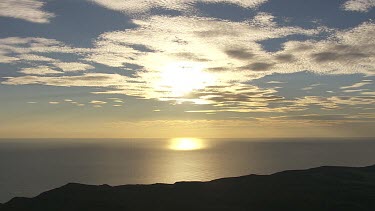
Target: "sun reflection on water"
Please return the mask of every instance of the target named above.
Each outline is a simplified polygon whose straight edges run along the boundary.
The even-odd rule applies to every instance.
[[[196,150],[203,149],[204,147],[203,141],[201,139],[195,138],[175,138],[170,141],[169,149],[173,150],[186,151]]]

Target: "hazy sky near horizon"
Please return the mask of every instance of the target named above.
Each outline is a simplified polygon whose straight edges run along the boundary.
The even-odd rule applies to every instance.
[[[0,8],[0,138],[51,137],[93,137],[102,138],[127,137],[242,137],[375,137],[375,0],[153,0],[1,0]]]

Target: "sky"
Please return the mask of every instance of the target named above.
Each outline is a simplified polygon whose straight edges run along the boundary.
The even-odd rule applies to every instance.
[[[164,137],[239,138],[322,137],[375,137],[375,0],[145,0],[1,0],[0,8],[0,138],[156,138]]]

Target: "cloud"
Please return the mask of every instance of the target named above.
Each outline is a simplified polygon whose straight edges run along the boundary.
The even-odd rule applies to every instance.
[[[0,2],[0,16],[20,19],[31,22],[38,23],[49,23],[51,18],[55,17],[56,16],[52,13],[41,10],[45,3],[41,1],[37,0],[4,0]]]
[[[271,119],[276,122],[279,121],[285,121],[291,123],[291,121],[296,121],[301,123],[305,122],[306,123],[310,122],[311,123],[318,123],[339,124],[345,124],[353,122],[375,122],[375,118],[373,114],[361,114],[357,115],[339,114],[308,114],[304,115],[292,115],[286,116],[272,117]]]
[[[323,109],[326,110],[335,110],[344,108],[346,106],[357,106],[361,105],[362,106],[371,105],[375,104],[375,96],[333,96],[329,97],[313,96],[305,96],[307,97],[299,98],[290,101],[294,106],[299,107],[305,107],[307,108],[311,106],[318,106]]]
[[[56,70],[56,68],[66,72],[70,72],[83,71],[94,68],[92,65],[86,64],[80,61],[72,62],[62,62],[57,59],[50,57],[50,54],[58,53],[69,54],[78,57],[79,55],[83,55],[88,52],[92,52],[94,49],[82,48],[76,48],[68,46],[58,40],[35,37],[9,37],[0,39],[0,63],[15,64],[20,64],[28,66],[19,71],[25,74],[35,75],[56,74],[62,73]]]
[[[375,33],[375,24],[372,22],[364,22],[358,26],[350,29],[342,30],[335,30],[331,32],[331,36],[324,40],[318,41],[313,40],[301,41],[289,41],[283,44],[283,49],[280,51],[273,54],[276,61],[280,61],[281,55],[287,55],[289,56],[284,58],[286,62],[283,63],[280,62],[275,65],[273,69],[283,69],[288,72],[298,72],[302,70],[308,70],[323,74],[349,74],[360,73],[373,76],[375,68],[375,40],[372,38]],[[289,58],[290,57],[291,62],[287,62]]]
[[[370,91],[368,92],[363,92],[360,94],[365,95],[370,95],[375,96],[375,91]]]
[[[362,87],[366,85],[373,84],[372,82],[359,82],[357,83],[356,83],[352,85],[348,86],[344,86],[339,89],[345,89],[358,88]]]
[[[312,58],[317,62],[319,63],[323,63],[333,61],[341,61],[354,60],[364,58],[370,56],[360,52],[333,52],[327,51],[325,52],[321,52],[312,54]]]
[[[37,66],[39,67],[24,68],[19,72],[30,75],[43,75],[58,74],[62,74],[62,72],[58,71],[55,70],[47,66]]]
[[[241,60],[250,60],[253,56],[254,58],[254,54],[248,51],[248,49],[238,48],[240,49],[233,49],[225,50],[225,53],[229,56],[233,58],[235,58]]]
[[[32,54],[20,54],[18,58],[20,59],[17,61],[22,61],[39,62],[55,62],[58,60],[49,57],[43,56]]]
[[[350,11],[363,12],[367,12],[374,7],[375,7],[375,0],[350,0],[346,2],[343,5],[344,10]]]
[[[348,89],[343,91],[344,93],[348,93],[361,92],[365,90],[366,89],[359,89],[351,90]]]
[[[165,0],[161,1],[149,0],[139,0],[135,1],[131,0],[90,0],[99,5],[107,8],[113,10],[120,11],[125,13],[130,14],[144,13],[149,11],[154,8],[160,8],[180,11],[184,11],[182,12],[193,10],[192,6],[196,3],[202,2],[203,3],[224,3],[235,4],[242,7],[249,8],[253,8],[258,6],[268,1],[266,0]]]
[[[347,120],[352,118],[347,115],[342,115],[344,114],[338,115],[325,115],[313,114],[309,114],[307,115],[289,116],[281,117],[277,119],[281,119],[296,120],[304,120],[321,121],[330,121],[335,120],[333,121],[340,120]]]
[[[254,63],[241,67],[241,69],[243,69],[253,71],[265,71],[269,70],[273,65],[274,67],[274,64],[263,62],[254,62]]]
[[[75,48],[68,46],[61,42],[54,39],[50,39],[38,37],[9,37],[5,38],[0,38],[0,63],[27,63],[44,62],[49,63],[58,62],[58,60],[50,57],[46,56],[46,54],[56,53],[81,54],[90,51],[90,49],[80,48]],[[44,54],[43,56],[39,54]]]
[[[214,84],[234,87],[250,80],[267,75],[269,70],[273,70],[274,64],[268,62],[273,56],[264,51],[258,41],[267,39],[284,37],[293,34],[303,34],[313,36],[319,32],[315,30],[307,30],[297,27],[279,27],[268,14],[260,14],[257,21],[235,22],[226,21],[210,18],[188,17],[175,17],[155,16],[145,19],[135,19],[134,22],[139,28],[104,33],[96,40],[93,52],[86,57],[87,61],[98,63],[113,67],[123,67],[128,63],[142,68],[136,72],[134,76],[138,82],[143,82],[142,89],[137,91],[141,97],[182,102],[186,101],[198,103],[208,103],[203,98],[186,98],[186,96],[176,96],[176,92],[182,92],[182,85],[175,85],[177,80],[191,91],[203,89]],[[141,45],[149,50],[146,51],[132,47]],[[114,90],[109,93],[130,93],[126,90],[119,91]],[[260,16],[267,16],[263,20]],[[191,72],[195,73],[194,77]]]
[[[276,54],[278,55],[274,55],[276,56],[274,57],[276,61],[285,63],[287,62],[291,62],[296,60],[295,56],[291,54]]]
[[[119,86],[125,86],[128,79],[127,77],[116,74],[92,73],[88,73],[83,75],[77,76],[30,76],[10,77],[5,81],[1,84],[14,85],[19,85],[36,84],[53,86],[74,87],[105,87],[109,88]]]
[[[14,63],[20,60],[20,59],[15,57],[6,55],[6,52],[1,52],[0,50],[0,63]]]
[[[90,104],[100,105],[107,104],[107,102],[96,100],[92,100],[91,102],[90,100]]]
[[[140,27],[123,31],[109,32],[102,34],[96,42],[97,49],[85,59],[89,61],[116,67],[123,67],[125,63],[141,66],[146,72],[154,73],[163,70],[169,64],[178,60],[196,62],[203,65],[205,69],[217,76],[218,80],[247,81],[275,73],[293,73],[307,70],[323,74],[347,74],[360,73],[369,75],[374,74],[374,55],[375,43],[371,38],[375,31],[375,25],[371,22],[366,22],[354,28],[345,30],[311,29],[307,30],[297,27],[288,27],[278,26],[269,14],[260,13],[255,19],[243,22],[231,22],[208,18],[186,17],[170,17],[156,16],[143,20],[133,20]],[[284,43],[281,50],[276,52],[266,52],[259,43],[259,41],[284,37],[296,34],[303,34],[312,38],[305,41],[288,41]],[[317,41],[312,39],[322,32],[327,32],[331,34],[324,40]],[[130,46],[141,44],[145,46],[152,51],[141,51]],[[219,78],[225,75],[228,79]],[[225,74],[230,72],[234,75]],[[232,73],[238,71],[237,75]]]
[[[146,99],[153,99],[175,103],[191,103],[212,106],[208,110],[223,112],[283,112],[307,110],[314,105],[326,110],[338,108],[342,105],[367,105],[371,98],[319,98],[315,96],[308,96],[304,98],[286,99],[277,92],[276,88],[263,89],[249,84],[252,80],[277,73],[281,74],[299,72],[308,70],[322,74],[348,74],[359,73],[369,75],[374,74],[375,41],[371,38],[375,31],[375,25],[371,22],[365,22],[356,27],[344,30],[308,29],[293,27],[279,26],[272,15],[260,12],[254,19],[241,22],[234,22],[202,17],[177,17],[155,16],[133,20],[139,27],[121,31],[105,32],[93,42],[93,48],[73,48],[55,40],[40,38],[23,38],[15,37],[0,39],[0,54],[8,56],[7,61],[14,63],[32,64],[35,69],[42,67],[39,74],[29,69],[26,76],[6,78],[2,83],[12,85],[36,84],[54,86],[100,87],[104,89],[94,91],[98,94],[121,94]],[[288,41],[283,44],[282,49],[276,52],[266,52],[259,41],[277,38],[284,38],[291,35],[305,35],[312,39],[298,41]],[[82,71],[93,68],[92,62],[129,71],[133,69],[131,76],[102,73],[86,73]],[[49,61],[48,54],[56,52],[79,55],[79,60],[72,62]],[[60,68],[64,72],[77,71],[76,75],[48,76],[43,67]],[[40,54],[47,58],[40,58],[39,66],[34,64],[35,60],[24,55],[38,55]],[[313,37],[329,32],[329,36],[324,40],[314,40]]]
[[[57,62],[59,63],[54,63],[55,66],[59,68],[65,72],[70,72],[83,71],[91,69],[95,68],[94,67],[90,65],[82,63],[74,62]]]
[[[271,84],[283,84],[287,82],[277,81],[270,81],[266,83]]]
[[[272,14],[263,12],[259,12],[251,21],[254,25],[261,27],[268,27],[272,26],[277,27],[276,21],[275,23],[274,21],[275,17]]]

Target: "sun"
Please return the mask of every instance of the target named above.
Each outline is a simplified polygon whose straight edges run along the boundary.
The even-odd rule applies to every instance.
[[[203,143],[201,139],[193,138],[174,138],[176,139],[172,139],[170,143],[169,148],[173,150],[185,151],[198,150],[204,148],[204,147]]]
[[[200,63],[192,62],[176,62],[168,64],[164,67],[160,73],[160,77],[158,85],[160,87],[164,90],[168,91],[172,97],[181,97],[195,90],[203,89],[207,86],[211,85],[215,82],[213,75],[208,72],[203,71],[204,69],[204,65]]]

